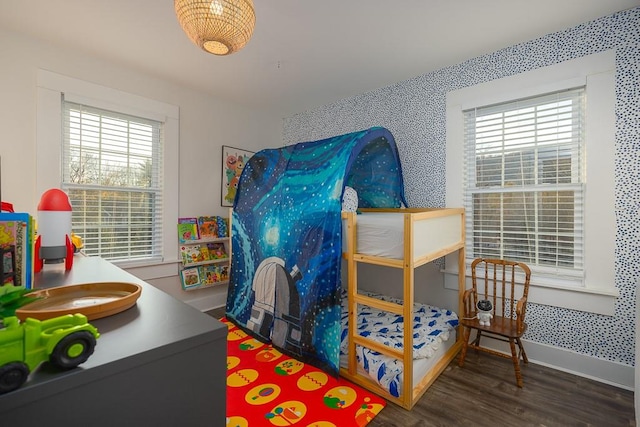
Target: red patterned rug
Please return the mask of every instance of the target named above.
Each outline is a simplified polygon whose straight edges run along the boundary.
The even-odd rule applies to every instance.
[[[254,339],[225,319],[221,319],[229,326],[227,362],[227,427],[279,426],[332,427],[365,426],[385,407],[386,401],[378,396],[360,387],[341,378],[337,379],[315,368],[284,355],[269,345]]]

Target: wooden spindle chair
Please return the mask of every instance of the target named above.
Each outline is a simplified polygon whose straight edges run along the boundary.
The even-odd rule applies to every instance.
[[[522,387],[523,383],[519,360],[529,363],[521,339],[527,328],[525,321],[526,308],[531,272],[530,268],[524,263],[498,259],[488,259],[480,258],[474,260],[471,265],[472,277],[472,288],[465,291],[463,295],[463,302],[464,312],[460,320],[463,336],[463,345],[459,361],[459,367],[463,366],[468,347],[499,356],[512,359],[518,387]],[[491,313],[493,317],[490,321],[490,325],[481,325],[477,315],[478,311],[476,307],[477,302],[484,299],[491,301],[493,306]],[[492,338],[509,343],[511,351],[510,355],[480,345],[481,336]],[[476,331],[476,338],[471,342],[469,341],[472,329]],[[516,279],[520,279],[520,283],[516,283]]]

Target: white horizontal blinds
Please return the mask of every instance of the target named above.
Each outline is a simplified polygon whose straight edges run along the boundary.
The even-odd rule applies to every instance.
[[[162,249],[162,153],[163,127],[161,122],[69,102],[63,99],[63,188],[69,195],[73,209],[72,218],[73,231],[83,238],[85,253],[111,260],[160,260]]]
[[[578,88],[536,97],[473,109],[465,111],[465,205],[467,212],[467,250],[470,257],[495,257],[522,261],[536,267],[538,272],[548,270],[554,274],[581,275],[583,267],[583,217],[584,169],[582,152],[584,127],[584,89]]]

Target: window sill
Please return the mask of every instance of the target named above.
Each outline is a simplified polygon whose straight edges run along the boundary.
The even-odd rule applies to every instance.
[[[532,303],[564,308],[603,315],[612,316],[615,312],[615,303],[619,295],[618,288],[612,288],[608,289],[561,286],[554,285],[532,281],[530,288],[528,301]],[[458,274],[457,270],[449,269],[442,270],[445,276],[444,284],[446,289],[454,290],[458,290]],[[467,271],[466,276],[467,287],[470,287],[471,279],[470,273]]]

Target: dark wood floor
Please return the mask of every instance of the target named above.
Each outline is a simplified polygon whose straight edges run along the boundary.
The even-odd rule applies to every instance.
[[[457,359],[453,361],[434,383],[410,412],[390,403],[368,426],[400,426],[404,427],[433,426],[475,426],[479,427],[518,426],[601,426],[605,427],[624,426],[635,426],[634,397],[633,392],[531,363],[523,367],[524,388],[516,387],[512,364],[509,360],[469,351],[463,369],[457,366]],[[217,318],[224,314],[224,310],[215,310],[207,313]]]

